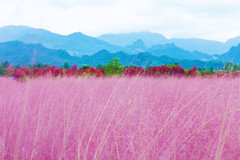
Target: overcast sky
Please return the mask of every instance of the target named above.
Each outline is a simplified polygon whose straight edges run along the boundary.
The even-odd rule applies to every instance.
[[[68,34],[75,32],[81,32],[93,36],[97,36],[106,33],[123,33],[145,31],[149,31],[161,33],[168,38],[177,37],[189,38],[190,37],[196,37],[223,41],[233,37],[240,36],[240,0],[0,0],[0,26],[13,25],[27,25],[32,27],[43,28],[57,33]]]

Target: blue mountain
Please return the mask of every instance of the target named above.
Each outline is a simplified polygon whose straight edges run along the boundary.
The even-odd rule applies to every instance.
[[[190,52],[190,51],[185,50],[177,46],[173,43],[169,44],[169,43],[162,45],[154,45],[150,48],[146,47],[146,46],[143,41],[144,40],[139,39],[136,41],[132,43],[134,44],[126,46],[123,51],[130,54],[137,54],[143,52],[148,52],[155,56],[159,56],[158,57],[165,55],[172,58],[182,59],[197,60],[201,60],[205,61],[214,60],[213,56],[201,52],[195,51]]]
[[[240,36],[234,38],[232,38],[226,41],[226,45],[229,47],[236,46],[240,43]]]
[[[22,42],[18,41],[9,41],[11,42],[6,42],[0,43],[0,62],[8,61],[12,64],[20,65],[35,64],[41,63],[45,64],[56,65],[61,65],[65,62],[70,62],[68,63],[73,64],[77,63],[77,58],[74,57],[70,55],[66,51],[62,50],[55,50],[46,48],[40,44],[26,44]]]
[[[131,54],[137,54],[141,52],[145,52],[149,50],[148,46],[147,48],[146,46],[142,40],[140,39],[137,40],[130,45],[124,47],[124,51]]]
[[[170,43],[175,43],[177,46],[190,51],[197,51],[209,54],[211,55],[216,54],[221,54],[229,50],[231,46],[227,46],[225,43],[213,40],[208,40],[196,38],[174,38],[167,41]],[[239,42],[240,44],[240,41]]]
[[[195,51],[191,52],[183,49],[179,47],[177,47],[174,43],[168,44],[170,43],[163,45],[154,45],[147,51],[153,55],[157,56],[161,56],[166,55],[172,58],[181,59],[197,60],[201,60],[205,61],[214,60],[213,56],[211,56],[207,54],[201,52]]]
[[[223,63],[230,62],[235,63],[233,64],[240,63],[240,44],[239,44],[236,46],[231,47],[231,49],[227,52],[219,56],[217,60],[223,62]]]
[[[108,64],[113,58],[119,58],[121,63],[124,65],[135,65],[145,67],[157,65],[162,65],[167,64],[178,63],[186,68],[190,68],[193,66],[204,68],[208,68],[212,67],[219,68],[224,64],[213,61],[208,61],[208,62],[197,60],[188,60],[172,58],[165,55],[161,56],[155,56],[148,52],[144,52],[132,55],[126,53],[121,51],[121,52],[112,53],[106,50],[99,51],[95,54],[91,55],[85,55],[81,57],[71,56],[67,51],[63,50],[59,50],[49,49],[40,44],[26,44],[22,42],[18,41],[10,41],[6,42],[0,43],[0,62],[8,61],[12,64],[19,65],[26,65],[34,63],[37,64],[39,63],[52,65],[61,66],[66,62],[72,65],[76,64],[80,66],[85,65],[95,66]]]
[[[216,41],[203,40],[199,39],[166,39],[163,35],[147,32],[118,35],[112,35],[112,39],[120,38],[118,39],[119,43],[124,41],[123,45],[130,43],[129,45],[124,46],[117,46],[96,38],[85,35],[79,32],[68,35],[62,35],[50,32],[43,29],[39,29],[23,26],[8,26],[0,28],[0,42],[6,42],[1,44],[1,62],[6,58],[10,58],[12,62],[22,64],[26,62],[29,63],[33,58],[32,56],[37,53],[36,60],[40,62],[52,64],[59,64],[59,65],[65,61],[69,61],[71,63],[78,63],[77,58],[73,56],[93,55],[99,51],[103,50],[107,50],[112,53],[127,53],[133,56],[143,52],[151,54],[151,56],[158,57],[166,56],[175,60],[189,60],[212,61],[216,59],[222,62],[231,61],[238,63],[239,61],[236,47],[229,47],[233,44],[238,44],[240,37],[233,38],[224,43]],[[197,47],[201,50],[219,52],[227,48],[231,48],[229,51],[223,52],[224,54],[220,56],[218,55],[211,55],[211,56],[200,51],[195,51]],[[21,55],[17,62],[9,57],[16,54]],[[15,41],[13,42],[8,42],[6,41]],[[16,52],[17,53],[11,53],[9,52]],[[57,58],[60,58],[58,62]],[[183,48],[188,48],[188,50]],[[175,43],[168,43],[173,42]]]
[[[112,52],[114,52],[122,50],[122,48],[108,43],[106,42],[93,37],[88,36],[81,33],[76,33],[68,35],[62,35],[54,33],[51,32],[43,29],[39,29],[23,26],[8,26],[0,28],[0,42],[14,41],[16,40],[21,41],[25,43],[40,44],[48,48],[55,49],[62,49],[67,51],[72,55],[80,56],[85,54],[89,54],[90,55],[95,53],[99,51],[100,50],[106,49]]]
[[[146,52],[139,53],[135,55],[130,55],[124,52],[111,53],[105,50],[103,50],[93,55],[87,55],[80,57],[80,61],[81,63],[80,65],[86,64],[92,66],[103,65],[105,65],[114,58],[119,58],[119,62],[122,64],[126,66],[133,65],[144,67],[154,66],[165,65],[176,63],[179,63],[182,67],[186,68],[190,68],[194,66],[196,66],[199,68],[205,68],[209,69],[213,66],[213,69],[221,69],[224,65],[223,63],[216,61],[209,61],[191,60],[177,59],[166,56],[162,56],[158,57]]]
[[[66,50],[69,54],[74,56],[91,55],[101,50],[107,50],[111,52],[117,52],[122,51],[131,54],[137,54],[141,52],[149,52],[154,55],[159,56],[166,55],[172,58],[185,59],[208,60],[212,58],[204,53],[196,52],[192,52],[192,53],[177,46],[169,46],[167,43],[164,48],[164,50],[161,46],[158,50],[156,45],[150,48],[147,45],[152,44],[166,43],[167,39],[162,36],[161,34],[157,34],[148,32],[142,32],[138,34],[130,34],[130,38],[126,35],[120,36],[119,40],[128,43],[133,40],[139,35],[139,37],[145,40],[137,39],[131,44],[124,47],[117,46],[90,36],[84,35],[83,33],[79,32],[68,35],[67,36],[54,33],[48,31],[43,29],[37,29],[29,27],[23,26],[8,26],[0,28],[0,42],[3,42],[16,40],[21,41],[27,44],[42,44],[44,47],[52,49],[59,49]]]
[[[20,41],[10,41],[6,42],[0,43],[0,62],[8,61],[12,64],[19,65],[38,64],[38,63],[54,65],[60,66],[67,62],[71,64],[77,64],[81,66],[86,64],[92,66],[97,66],[98,64],[105,65],[114,58],[120,58],[122,63],[126,65],[141,65],[145,64],[145,65],[149,66],[155,62],[153,56],[148,53],[141,53],[137,55],[130,55],[124,52],[111,53],[106,50],[100,51],[93,55],[85,55],[81,57],[72,56],[64,50],[59,50],[49,49],[40,44],[26,44]],[[134,57],[138,57],[138,60],[133,61]],[[146,64],[145,61],[149,62]],[[167,59],[172,59],[168,57]]]
[[[169,43],[173,43],[177,46],[181,48],[192,52],[197,51],[204,53],[206,53],[212,55],[217,54],[221,54],[227,52],[231,47],[236,45],[240,43],[240,37],[238,37],[230,39],[224,43],[219,41],[202,39],[196,38],[176,38],[168,39],[161,34],[157,33],[147,32],[138,32],[140,33],[119,34],[105,34],[98,37],[100,39],[115,45],[124,46],[130,45],[131,44],[137,40],[140,39],[145,43],[147,47],[150,47],[154,45],[163,45]]]
[[[168,41],[163,35],[158,33],[144,32],[138,32],[136,33],[117,34],[105,34],[98,37],[96,38],[103,40],[112,44],[122,46],[126,46],[130,45],[135,42],[139,39],[140,39],[145,43],[147,47],[151,47],[153,45],[163,44],[168,43]]]

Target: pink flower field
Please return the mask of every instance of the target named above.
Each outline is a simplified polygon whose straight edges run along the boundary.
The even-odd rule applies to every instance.
[[[52,159],[109,160],[117,159],[122,160],[155,160],[201,160],[221,159],[226,160],[240,160],[240,78],[233,78],[181,78],[171,77],[165,78],[137,77],[128,78],[111,77],[105,78],[82,77],[76,78],[45,78],[31,79],[24,82],[2,78],[0,80],[0,159],[31,159],[46,160]]]

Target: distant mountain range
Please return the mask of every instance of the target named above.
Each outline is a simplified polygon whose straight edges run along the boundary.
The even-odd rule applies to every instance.
[[[196,38],[176,38],[168,39],[161,34],[157,33],[145,32],[138,32],[140,33],[119,34],[105,34],[98,37],[98,39],[108,42],[115,45],[121,46],[125,46],[131,44],[139,39],[143,40],[143,41],[146,45],[146,46],[150,47],[154,45],[173,43],[177,46],[186,50],[193,51],[197,51],[205,53],[212,55],[217,54],[221,54],[226,52],[233,46],[237,46],[240,42],[240,36],[235,38],[230,39],[224,43],[219,41],[212,40],[208,40]]]
[[[139,53],[135,55],[130,55],[124,52],[111,53],[106,50],[100,51],[93,55],[85,55],[81,57],[77,57],[69,55],[66,51],[62,50],[58,50],[50,49],[46,48],[40,44],[26,44],[22,42],[18,41],[11,41],[9,42],[0,43],[0,62],[8,61],[12,64],[19,65],[26,65],[34,63],[37,64],[39,63],[46,64],[61,66],[66,62],[72,65],[76,64],[80,66],[87,65],[92,66],[105,65],[109,63],[113,58],[119,58],[121,63],[124,65],[135,65],[145,67],[151,66],[178,63],[185,68],[190,68],[193,66],[204,68],[208,68],[213,67],[214,69],[218,69],[222,68],[224,64],[220,62],[214,61],[206,61],[208,62],[197,60],[187,60],[171,58],[165,55],[161,56],[155,56],[149,53],[145,52]]]
[[[98,37],[96,38],[103,40],[112,44],[118,45],[121,46],[126,46],[131,44],[139,39],[143,40],[143,41],[146,45],[146,46],[150,47],[153,45],[165,44],[169,42],[168,41],[163,35],[158,33],[144,32],[140,32],[138,33],[120,34],[105,34]]]
[[[75,55],[80,56],[86,54],[90,55],[104,49],[114,52],[120,51],[123,48],[108,43],[99,39],[85,35],[79,32],[68,35],[67,36],[54,33],[48,31],[43,29],[37,29],[29,27],[23,26],[8,26],[0,28],[0,42],[15,41],[15,40],[24,42],[25,43],[30,44],[28,43],[37,44],[41,44],[46,47],[52,49],[63,49],[67,51],[72,55]]]
[[[131,45],[126,46],[124,50],[126,53],[135,54],[137,54],[143,52],[148,52],[155,56],[161,56],[165,55],[170,57],[173,58],[181,59],[196,60],[204,60],[202,61],[212,60],[217,59],[215,58],[219,56],[217,55],[211,55],[204,53],[196,51],[191,52],[178,47],[173,43],[169,44],[169,43],[162,45],[154,45],[150,48],[146,47],[144,43],[141,39],[139,39],[136,41]]]
[[[194,66],[196,66],[199,68],[209,68],[213,67],[213,69],[220,69],[225,65],[221,62],[215,61],[208,61],[208,62],[197,60],[184,60],[171,58],[165,55],[158,57],[146,52],[143,52],[136,55],[130,55],[126,53],[123,52],[111,53],[105,50],[103,50],[91,56],[86,55],[81,57],[81,62],[82,62],[91,66],[96,66],[96,64],[105,65],[114,58],[119,58],[119,61],[121,64],[129,66],[130,65],[134,65],[144,67],[154,66],[165,65],[176,63],[180,64],[182,67],[186,68],[190,68]]]
[[[237,46],[233,47],[227,52],[223,54],[218,57],[218,61],[220,61],[224,63],[229,62],[231,62],[235,64],[238,63],[240,63],[240,44]]]
[[[24,26],[8,26],[0,28],[0,62],[6,61],[6,60],[13,64],[24,65],[34,63],[40,63],[61,66],[66,62],[72,64],[97,66],[98,65],[105,65],[114,58],[119,58],[121,63],[125,65],[136,65],[145,67],[155,65],[169,64],[177,62],[185,68],[189,68],[193,66],[204,68],[214,67],[216,69],[220,69],[224,63],[231,61],[234,63],[240,63],[240,44],[230,48],[229,50],[220,55],[216,54],[212,55],[199,51],[190,51],[180,47],[176,44],[185,44],[189,41],[188,47],[198,47],[205,49],[214,49],[210,47],[214,44],[221,44],[221,42],[196,39],[175,39],[167,40],[163,35],[147,32],[137,33],[112,36],[114,40],[119,36],[118,42],[120,46],[111,44],[99,39],[101,39],[110,35],[101,36],[97,38],[85,35],[79,32],[68,35],[62,35],[50,32],[46,30],[33,28]],[[238,38],[228,40],[224,45],[238,44]]]
[[[61,65],[65,63],[63,62],[68,62],[72,64],[73,64],[77,63],[77,59],[64,50],[55,50],[46,48],[40,44],[26,44],[22,42],[18,41],[12,41],[8,42],[0,43],[0,62],[8,61],[12,64],[21,65],[25,65],[35,63],[35,64],[40,63],[44,64],[57,65]]]
[[[173,44],[168,44],[160,45],[160,44],[149,47],[146,46],[142,39],[138,39],[131,44],[124,47],[117,46],[90,36],[85,35],[79,32],[71,34],[66,36],[50,32],[46,30],[33,28],[24,26],[8,26],[0,28],[0,42],[15,41],[21,41],[27,44],[42,44],[44,47],[52,49],[59,49],[66,50],[69,54],[73,56],[92,55],[97,52],[101,50],[107,50],[111,52],[117,52],[121,51],[125,52],[129,54],[137,54],[143,52],[148,52],[156,56],[166,55],[172,58],[184,59],[209,60],[213,60],[213,56],[199,52],[195,51],[191,52],[183,49]],[[156,44],[158,40],[157,35],[150,33],[149,35],[146,33],[145,37],[148,37],[150,43],[151,41],[151,37],[155,37]],[[144,36],[140,36],[140,38],[144,38]],[[126,39],[127,41],[131,39]]]
[[[178,47],[173,43],[169,44],[161,45],[156,45],[152,46],[149,50],[146,50],[153,55],[157,56],[161,56],[166,55],[172,58],[182,59],[197,60],[204,60],[202,61],[215,60],[218,56],[219,55],[212,56],[205,53],[200,52],[196,51],[191,52]]]
[[[58,34],[42,29],[38,29],[25,26],[7,26],[0,28],[0,42],[4,42],[17,40],[26,43],[41,44],[46,47],[52,49],[62,49],[68,51],[72,55],[78,56],[87,55],[91,55],[101,50],[105,49],[111,52],[115,52],[122,51],[126,52],[130,54],[136,54],[142,52],[149,52],[152,46],[170,44],[174,43],[176,47],[192,52],[198,52],[210,54],[210,55],[226,53],[232,46],[237,46],[240,42],[240,37],[233,38],[224,43],[217,41],[194,38],[187,39],[181,38],[166,39],[163,35],[158,33],[144,32],[124,34],[110,34],[102,35],[98,37],[94,37],[88,36],[80,32],[78,32],[68,35],[62,35]]]

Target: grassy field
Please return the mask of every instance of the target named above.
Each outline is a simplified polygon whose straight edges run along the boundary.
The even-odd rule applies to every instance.
[[[20,82],[4,78],[0,78],[0,159],[84,159],[88,160],[93,159],[109,160],[116,159],[126,160],[147,159],[155,159],[166,160],[170,159],[185,160],[212,159],[239,160],[240,154],[240,78],[178,78],[174,77],[162,78],[139,77],[125,78],[114,77],[108,78],[90,78],[41,78]]]

